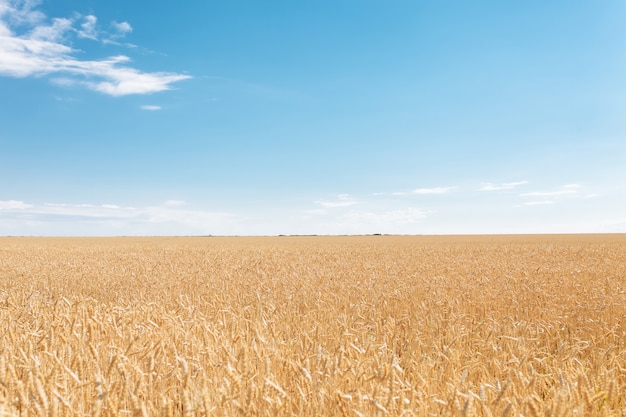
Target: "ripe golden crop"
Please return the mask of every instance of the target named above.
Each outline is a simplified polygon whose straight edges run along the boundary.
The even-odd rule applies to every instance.
[[[0,238],[0,416],[440,416],[626,416],[626,235],[569,236],[468,236],[430,237],[412,236],[227,238]]]

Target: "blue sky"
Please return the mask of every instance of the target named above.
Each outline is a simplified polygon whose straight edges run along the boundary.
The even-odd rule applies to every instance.
[[[626,232],[626,1],[592,1],[299,1],[166,2],[106,0],[0,0],[0,235],[245,235],[396,233],[414,234]]]

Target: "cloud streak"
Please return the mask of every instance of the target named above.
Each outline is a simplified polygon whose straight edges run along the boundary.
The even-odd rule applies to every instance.
[[[515,188],[522,185],[528,184],[528,181],[518,181],[514,182],[502,183],[497,184],[491,183],[484,183],[482,187],[477,190],[479,191],[488,191],[507,190]]]
[[[421,188],[415,189],[410,193],[413,194],[421,195],[440,194],[445,194],[449,192],[455,188],[453,187],[435,187],[433,188]]]
[[[65,85],[82,85],[94,91],[113,96],[121,96],[133,94],[147,94],[172,89],[171,84],[191,78],[187,75],[168,72],[144,72],[130,66],[130,58],[123,55],[114,56],[99,60],[83,60],[76,57],[80,51],[71,48],[71,38],[75,37],[84,39],[99,40],[100,33],[97,28],[97,16],[89,15],[82,18],[55,18],[51,21],[41,12],[33,8],[33,2],[14,0],[0,0],[0,75],[19,78],[53,75],[65,77]],[[116,32],[107,38],[109,40],[122,37],[133,28],[126,22],[112,24]]]
[[[564,186],[562,190],[541,192],[533,192],[523,193],[519,196],[526,197],[552,197],[557,196],[577,194],[580,187],[578,184],[569,184]]]
[[[355,200],[348,194],[338,194],[336,201],[323,201],[325,200],[316,201],[315,203],[325,208],[333,208],[348,207],[359,203]]]
[[[12,211],[15,210],[23,210],[32,207],[32,206],[22,201],[13,200],[9,200],[5,201],[0,200],[0,210]]]
[[[560,190],[550,191],[536,191],[519,194],[520,197],[525,198],[543,198],[536,200],[532,200],[522,203],[522,206],[542,206],[555,204],[560,199],[558,198],[568,196],[579,197],[580,184],[565,184]]]
[[[0,201],[0,234],[10,234],[10,230],[19,230],[21,234],[26,234],[30,230],[31,234],[40,235],[58,234],[56,235],[75,234],[76,229],[87,235],[100,234],[108,235],[115,234],[125,235],[160,234],[170,235],[195,234],[212,234],[218,231],[223,233],[236,226],[243,219],[233,213],[190,209],[183,207],[185,203],[178,200],[168,200],[160,205],[141,207],[132,207],[115,204],[79,204],[57,203],[33,204],[15,200]]]
[[[303,211],[295,229],[300,233],[307,234],[370,234],[374,233],[407,234],[418,233],[423,222],[432,212],[414,207],[408,207],[393,209],[384,209],[371,207],[366,209],[359,209],[349,208],[337,211],[328,211],[319,209]]]
[[[398,196],[421,195],[438,195],[447,194],[457,187],[433,187],[431,188],[418,188],[411,191],[395,192],[391,193],[392,196]],[[384,195],[384,193],[376,193],[376,195]]]

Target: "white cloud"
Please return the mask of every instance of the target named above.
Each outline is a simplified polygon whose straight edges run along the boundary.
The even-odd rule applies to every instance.
[[[4,201],[0,200],[0,210],[21,210],[26,209],[32,207],[32,206],[22,201],[12,200]]]
[[[123,38],[128,34],[132,32],[133,30],[132,26],[127,22],[116,22],[114,21],[110,24],[114,31],[107,33],[107,37],[102,38],[102,43],[108,45],[124,46],[130,48],[137,48],[137,45],[130,43],[122,43],[118,41]]]
[[[300,216],[292,217],[288,227],[289,233],[295,232],[302,234],[366,234],[379,233],[406,234],[419,233],[423,226],[423,220],[434,211],[403,205],[399,206],[397,201],[382,201],[378,198],[371,200],[362,200],[349,194],[338,194],[335,199],[319,200],[314,202],[318,207],[300,211]],[[375,196],[388,195],[383,193],[376,193]]]
[[[96,28],[97,22],[97,17],[93,15],[86,15],[83,22],[80,26],[82,28],[77,31],[78,37],[96,40],[98,39]]]
[[[322,207],[329,208],[348,207],[359,203],[355,200],[348,194],[339,194],[336,201],[316,201],[315,203],[322,206]]]
[[[393,192],[389,195],[396,196],[422,195],[430,195],[445,194],[457,187],[434,187],[432,188],[418,188],[411,191],[405,191]],[[378,193],[375,195],[384,195],[384,193]]]
[[[370,234],[374,233],[397,234],[411,234],[420,233],[424,225],[424,220],[430,215],[431,211],[413,207],[391,208],[371,207],[361,210],[350,208],[343,210],[328,210],[321,209],[305,210],[296,218],[291,218],[286,233],[331,235],[344,234]],[[280,224],[279,229],[285,231],[284,224]],[[276,223],[272,229],[276,231]]]
[[[72,49],[69,37],[75,33],[79,38],[97,39],[96,16],[90,15],[85,17],[78,28],[73,28],[76,22],[70,19],[56,18],[48,25],[46,15],[34,9],[36,2],[23,2],[15,0],[0,0],[0,75],[18,78],[34,76],[58,75],[60,80],[65,80],[64,85],[83,85],[95,91],[114,96],[152,93],[171,89],[171,84],[191,78],[187,75],[165,72],[143,72],[130,66],[130,58],[121,55],[99,60],[82,60],[76,57],[79,51]],[[116,25],[118,35],[129,32],[133,28],[126,22]],[[21,29],[22,33],[16,34],[14,29]],[[28,26],[27,30],[22,29],[24,25]]]
[[[92,219],[90,220],[117,218],[120,219],[132,217],[134,209],[129,207],[125,207],[113,204],[106,204],[96,205],[90,204],[50,203],[46,203],[40,206],[32,205],[28,212],[32,216],[44,220],[53,218],[57,220],[65,218],[70,219]]]
[[[553,197],[567,195],[577,194],[580,187],[580,184],[568,184],[563,186],[561,190],[540,192],[533,192],[523,193],[519,195],[522,197]]]
[[[316,203],[322,206],[322,207],[329,208],[346,207],[351,206],[355,204],[357,204],[357,202],[353,201],[339,201],[335,202],[327,201],[317,201]]]
[[[570,194],[574,194],[577,192],[575,191],[570,189],[566,189],[566,190],[555,191],[545,192],[531,192],[520,194],[520,196],[525,197],[533,197],[542,196],[546,197],[551,196],[558,196]]]
[[[128,33],[132,32],[133,30],[132,26],[127,22],[119,22],[121,23],[116,22],[112,22],[112,25],[115,29],[117,33],[116,36],[124,36]]]
[[[536,191],[519,194],[520,197],[527,198],[536,198],[543,197],[543,200],[533,200],[525,202],[521,205],[526,206],[535,206],[552,205],[559,201],[560,196],[561,197],[569,196],[586,198],[586,196],[579,196],[579,189],[582,187],[578,184],[565,184],[560,190],[548,191]]]
[[[71,87],[77,84],[76,80],[64,77],[56,77],[50,79],[50,82],[56,85],[63,87]]]
[[[57,18],[53,20],[52,25],[47,26],[41,25],[34,28],[29,35],[30,39],[35,40],[51,42],[57,42],[62,41],[65,36],[72,28],[73,22],[69,19]]]
[[[97,206],[90,204],[78,204],[58,203],[45,203],[44,206],[55,207],[83,207],[92,208],[97,207]]]
[[[523,185],[528,184],[528,181],[518,181],[516,182],[512,182],[496,184],[492,183],[484,183],[482,187],[477,190],[481,191],[488,191],[505,190],[512,189],[519,186]]]
[[[176,207],[184,206],[186,203],[185,201],[181,200],[170,199],[170,200],[165,201],[164,204],[165,206]]]
[[[14,200],[0,201],[0,236],[10,231],[17,231],[21,234],[54,235],[69,235],[78,233],[89,235],[154,235],[215,234],[228,234],[229,230],[236,230],[243,218],[231,213],[181,208],[184,202],[177,200],[168,200],[163,205],[141,207],[137,208],[115,204],[104,204],[98,205],[88,204],[50,203],[38,205]]]
[[[19,25],[26,24],[35,24],[45,19],[45,15],[41,12],[33,9],[40,4],[40,0],[28,0],[24,1],[0,0],[0,18],[7,14],[8,20],[13,24]]]
[[[410,193],[415,194],[423,195],[428,194],[444,194],[449,192],[455,188],[456,187],[435,187],[433,188],[421,188],[415,189]]]
[[[153,111],[157,111],[162,109],[161,106],[155,105],[142,105],[141,108],[142,110]]]

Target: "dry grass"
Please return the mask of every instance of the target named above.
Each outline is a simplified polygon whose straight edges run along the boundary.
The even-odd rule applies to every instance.
[[[0,238],[0,416],[233,416],[237,415],[352,416],[626,416],[626,235],[587,236],[407,237],[158,238],[58,239]]]

